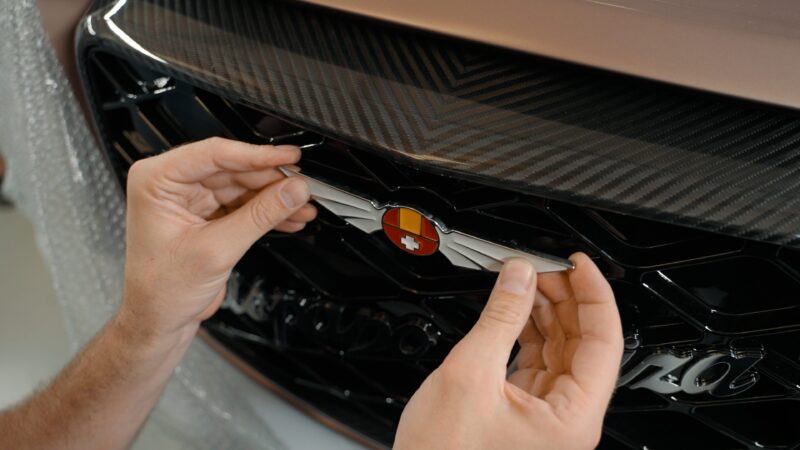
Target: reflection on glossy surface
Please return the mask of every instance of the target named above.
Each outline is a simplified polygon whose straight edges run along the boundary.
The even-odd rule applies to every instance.
[[[797,307],[800,296],[800,285],[797,280],[767,260],[752,258],[733,258],[714,263],[698,265],[688,268],[680,268],[663,272],[672,282],[678,284],[712,309],[725,313],[751,313],[792,309]],[[714,280],[712,273],[725,273],[729,276],[722,280]]]
[[[223,14],[216,14],[216,2],[196,1],[191,10],[164,0],[128,1],[114,16],[113,22],[138,45],[169,64],[160,64],[119,38],[101,19],[106,9],[94,15],[95,36],[84,35],[82,46],[97,42],[138,58],[170,76],[196,82],[214,91],[304,122],[311,130],[332,133],[349,142],[359,142],[412,158],[422,165],[518,190],[733,235],[797,246],[800,217],[794,212],[800,199],[800,185],[792,181],[800,177],[800,113],[698,92],[393,28],[299,5],[247,0]]]
[[[747,0],[735,2],[723,0],[580,0],[601,6],[623,8],[643,14],[650,14],[663,17],[672,17],[695,21],[699,23],[721,25],[737,29],[754,31],[788,37],[800,37],[800,31],[797,26],[800,22],[800,11],[792,1],[782,0]]]
[[[795,251],[550,200],[418,168],[339,140],[338,136],[313,133],[254,106],[221,96],[125,59],[97,50],[85,62],[107,151],[122,180],[130,162],[189,140],[220,135],[261,143],[290,141],[305,148],[301,169],[342,188],[368,193],[379,201],[413,205],[456,227],[513,247],[538,249],[564,257],[580,249],[597,260],[613,287],[628,338],[622,383],[612,403],[602,448],[655,448],[666,443],[678,448],[754,448],[766,438],[764,424],[794,412],[800,384],[800,361],[796,343],[800,336],[800,306],[796,300],[800,282]],[[297,235],[269,234],[247,253],[232,276],[223,309],[203,325],[220,345],[317,413],[327,414],[350,429],[379,442],[390,443],[402,407],[417,387],[476,320],[494,280],[491,274],[452,266],[440,253],[420,258],[398,249],[379,230],[367,235],[323,208],[317,220]],[[798,435],[785,429],[765,441],[789,447]],[[755,422],[744,412],[751,406],[765,416]],[[128,89],[139,89],[137,96],[128,95]]]
[[[800,38],[800,10],[794,0],[540,0],[533,1],[501,0],[492,3],[492,8],[471,0],[406,0],[402,2],[383,0],[305,0],[315,3],[387,21],[457,37],[649,78],[711,91],[800,108],[800,96],[794,89],[800,65],[796,57]]]
[[[745,349],[719,349],[703,352],[682,351],[684,352],[660,351],[651,353],[634,366],[629,366],[620,376],[617,386],[626,386],[632,389],[644,389],[663,394],[671,394],[682,392],[693,395],[706,393],[716,397],[728,397],[738,395],[751,388],[759,381],[758,371],[751,370],[765,357],[761,348]]]

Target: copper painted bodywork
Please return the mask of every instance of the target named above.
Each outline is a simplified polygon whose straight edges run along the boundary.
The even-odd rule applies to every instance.
[[[477,2],[470,0],[427,1],[423,0],[390,1],[386,0],[310,0],[315,3],[388,21],[509,48],[696,88],[792,107],[800,107],[800,93],[795,86],[800,70],[800,4],[789,0],[776,0],[731,2],[724,0],[506,0],[491,2]]]
[[[44,28],[51,41],[57,57],[62,66],[73,89],[80,93],[80,84],[74,54],[74,34],[78,23],[91,3],[91,0],[38,0],[41,21]],[[79,100],[83,98],[82,94],[78,96]]]

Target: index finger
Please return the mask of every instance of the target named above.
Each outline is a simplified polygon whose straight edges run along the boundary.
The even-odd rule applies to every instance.
[[[201,181],[219,172],[236,172],[253,171],[266,168],[295,163],[300,160],[300,149],[294,146],[283,146],[257,145],[216,137],[203,140],[184,145],[153,158],[156,163],[154,169],[160,172],[171,181],[182,183],[192,183]]]
[[[623,349],[623,339],[621,323],[613,292],[610,286],[597,267],[588,256],[582,253],[576,253],[570,257],[577,267],[568,274],[569,280],[578,310],[578,320],[581,337],[573,358],[571,371],[576,383],[588,394],[603,399],[605,407],[613,391],[618,375]]]

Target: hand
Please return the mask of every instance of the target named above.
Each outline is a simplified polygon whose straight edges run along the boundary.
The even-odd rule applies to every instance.
[[[438,369],[431,373],[411,399],[402,414],[395,442],[395,449],[583,449],[596,447],[600,438],[603,418],[615,385],[623,349],[623,342],[620,319],[610,287],[597,268],[585,254],[579,253],[570,257],[577,267],[573,271],[539,275],[538,284],[535,269],[524,260],[514,259],[506,263],[482,314],[474,327],[453,349]],[[517,338],[521,347],[516,360],[518,369],[506,378],[506,364]]]
[[[213,314],[223,300],[226,283],[233,267],[255,241],[272,229],[288,232],[299,231],[316,216],[316,209],[308,204],[309,190],[305,182],[299,178],[286,179],[275,167],[295,163],[300,159],[300,149],[292,146],[259,146],[218,138],[212,138],[183,146],[160,155],[139,161],[131,167],[128,177],[128,191],[125,281],[123,300],[118,316],[133,329],[150,336],[174,333],[183,330],[193,333],[200,322]]]

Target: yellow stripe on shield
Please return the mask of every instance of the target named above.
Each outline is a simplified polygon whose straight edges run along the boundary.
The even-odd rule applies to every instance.
[[[421,215],[417,212],[413,210],[405,208],[399,208],[399,227],[403,230],[416,235],[421,235]]]

